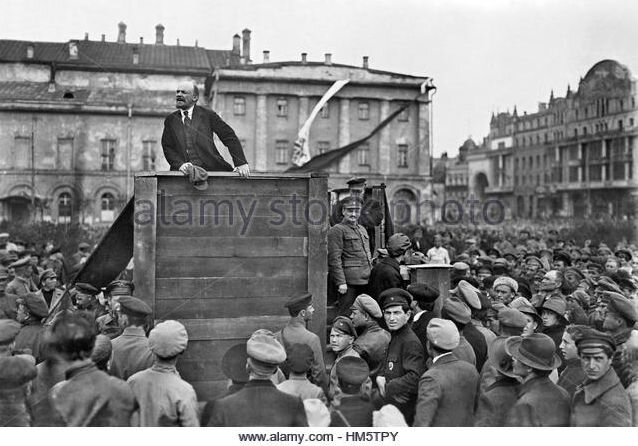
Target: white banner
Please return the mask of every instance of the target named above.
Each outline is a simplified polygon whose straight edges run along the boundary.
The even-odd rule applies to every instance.
[[[308,141],[310,128],[315,118],[325,104],[345,85],[350,81],[347,79],[345,80],[339,80],[335,82],[323,96],[313,109],[310,115],[299,131],[298,136],[294,144],[294,149],[291,162],[297,166],[302,166],[311,159],[310,154]]]

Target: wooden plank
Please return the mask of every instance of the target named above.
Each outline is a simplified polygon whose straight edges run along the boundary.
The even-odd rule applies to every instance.
[[[156,317],[159,319],[190,319],[203,318],[201,319],[228,317],[232,318],[250,314],[269,315],[278,315],[285,314],[286,310],[283,306],[289,297],[282,294],[282,296],[265,298],[259,296],[247,297],[239,297],[212,299],[201,299],[188,297],[181,299],[168,299],[164,300],[156,299],[155,303],[156,309]]]
[[[155,291],[156,256],[156,215],[152,212],[148,214],[148,220],[145,216],[134,217],[134,280],[136,288],[135,295],[142,299],[154,309]],[[146,202],[151,207],[155,205],[157,197],[157,179],[152,177],[135,178],[134,190],[136,207],[136,216],[142,203]]]
[[[281,307],[279,315],[263,316],[248,316],[229,318],[231,317],[211,319],[180,319],[180,321],[186,328],[189,335],[189,349],[191,349],[191,341],[219,340],[238,339],[247,339],[256,329],[267,329],[273,331],[280,330],[287,322],[290,318],[288,314],[283,314],[286,310]],[[194,342],[195,346],[193,349],[196,351],[202,343]],[[197,355],[198,358],[204,355]]]
[[[309,218],[308,231],[308,257],[307,264],[308,290],[313,296],[315,312],[309,329],[318,335],[322,344],[322,351],[325,350],[327,306],[327,234],[329,227],[328,215],[317,224],[310,224],[317,219]],[[309,200],[319,202],[323,201],[327,206],[328,197],[327,186],[327,177],[318,177],[309,179]]]
[[[209,178],[208,183],[208,187],[205,191],[200,191],[193,188],[189,181],[183,177],[168,177],[162,179],[162,187],[159,188],[158,192],[167,196],[174,195],[187,195],[193,197],[234,197],[240,195],[252,195],[256,197],[267,196],[291,196],[295,194],[301,196],[306,196],[307,188],[307,179],[299,178],[275,178],[263,180],[246,180],[238,178]]]
[[[234,277],[179,278],[159,278],[156,282],[156,300],[171,299],[198,298],[200,299],[231,298],[245,297],[253,295],[260,298],[283,296],[292,296],[295,292],[307,289],[307,277],[303,275],[288,275],[273,277],[252,277],[238,279]],[[239,279],[242,287],[237,287]]]
[[[156,250],[159,258],[170,257],[283,257],[307,256],[307,238],[303,237],[246,237],[234,238],[212,237],[208,238],[178,237],[158,237]]]
[[[202,219],[193,216],[174,219],[157,219],[157,236],[162,237],[250,237],[273,236],[307,237],[307,230],[304,221],[294,221],[276,214],[269,216],[251,216],[215,217],[209,216]]]
[[[278,275],[293,275],[297,274],[306,275],[306,263],[304,257],[279,257],[276,262],[271,259],[259,257],[253,258],[211,258],[202,257],[198,258],[157,258],[156,263],[156,278],[181,277],[270,277]]]

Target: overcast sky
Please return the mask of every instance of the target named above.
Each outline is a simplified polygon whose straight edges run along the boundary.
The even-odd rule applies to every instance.
[[[117,38],[117,23],[123,21],[128,25],[127,40],[154,43],[156,23],[165,25],[165,43],[174,45],[178,37],[182,45],[198,45],[213,49],[231,49],[233,35],[246,28],[252,29],[251,54],[255,62],[261,61],[263,50],[271,50],[271,61],[296,60],[306,51],[310,60],[322,61],[325,53],[332,53],[334,63],[360,65],[362,56],[369,55],[371,68],[432,77],[438,90],[434,98],[434,152],[437,156],[446,151],[452,155],[469,135],[479,143],[488,132],[491,112],[511,110],[516,103],[519,112],[537,110],[538,102],[547,101],[553,88],[556,96],[564,96],[568,82],[576,89],[579,78],[601,59],[616,59],[638,76],[638,2],[627,0],[481,0],[190,0],[186,2],[158,0],[0,0],[0,38],[40,41],[64,41],[83,38],[86,31],[94,41],[103,33],[110,42]]]

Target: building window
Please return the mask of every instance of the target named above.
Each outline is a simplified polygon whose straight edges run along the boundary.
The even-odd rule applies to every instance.
[[[110,171],[114,169],[115,153],[115,145],[116,141],[112,139],[101,139],[101,170],[106,171]]]
[[[368,166],[370,165],[369,160],[369,155],[370,149],[369,144],[365,143],[358,148],[357,155],[358,165],[361,166]]]
[[[12,154],[13,166],[17,169],[26,169],[30,167],[31,161],[31,137],[15,136],[14,152]]]
[[[244,97],[240,96],[235,96],[233,102],[233,114],[237,116],[241,116],[245,115],[246,111],[246,101]]]
[[[323,105],[323,106],[320,110],[320,117],[324,119],[329,119],[330,115],[330,110],[329,103],[327,103]]]
[[[398,147],[398,161],[397,166],[400,167],[408,167],[408,145],[406,144],[399,144]]]
[[[58,138],[57,143],[57,147],[56,160],[55,165],[57,170],[69,170],[73,169],[73,138]]]
[[[367,102],[359,102],[358,107],[358,119],[361,120],[369,120],[369,103]]]
[[[58,223],[70,223],[72,215],[72,198],[70,193],[64,192],[59,195],[57,203],[58,207]]]
[[[317,150],[317,154],[322,154],[330,150],[330,142],[328,141],[318,141],[316,145]]]
[[[143,170],[148,171],[154,171],[155,169],[156,156],[155,151],[156,141],[152,140],[143,141]]]
[[[100,220],[103,222],[111,222],[114,220],[115,206],[115,198],[113,194],[106,192],[101,197],[101,209]]]
[[[634,118],[630,118],[629,121],[629,126],[632,127],[634,126]]]
[[[400,121],[407,122],[409,119],[409,107],[406,107],[398,116],[398,121]],[[403,104],[400,106],[404,106],[406,104]]]
[[[275,155],[276,159],[276,164],[281,165],[287,165],[289,161],[289,142],[286,140],[277,140],[275,145],[276,151]]]
[[[278,98],[276,104],[277,112],[277,116],[280,117],[287,117],[288,115],[288,100],[284,98]]]
[[[618,120],[618,129],[622,131],[623,129],[623,120]]]

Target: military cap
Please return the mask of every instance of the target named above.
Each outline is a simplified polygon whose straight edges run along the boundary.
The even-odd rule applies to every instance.
[[[275,337],[273,333],[268,330],[260,329],[254,332],[248,340],[246,344],[246,348],[248,357],[263,363],[275,366],[284,362],[287,356],[284,348]]]
[[[90,284],[86,283],[76,283],[74,287],[77,292],[80,292],[84,294],[93,295],[93,296],[99,294],[100,291],[97,288]]]
[[[98,364],[102,362],[106,361],[111,357],[112,351],[112,345],[111,341],[109,337],[103,334],[98,334],[96,337],[94,346],[91,355],[91,359],[94,363]]]
[[[346,182],[347,185],[351,187],[360,186],[367,182],[366,178],[360,177],[353,177]]]
[[[486,264],[480,264],[476,269],[477,274],[481,272],[482,271],[488,272],[491,276],[493,273],[493,269],[490,265]]]
[[[527,255],[525,258],[524,262],[527,264],[528,263],[536,263],[541,267],[543,267],[543,264],[540,258],[534,255]]]
[[[479,256],[477,259],[480,264],[484,265],[491,266],[493,261],[495,260],[490,257],[484,256]]]
[[[397,256],[402,254],[406,251],[411,247],[411,243],[409,237],[402,233],[396,233],[391,236],[388,240],[386,247],[388,252],[391,256]]]
[[[44,298],[37,294],[33,293],[29,293],[25,295],[20,297],[16,301],[17,304],[22,304],[27,308],[28,312],[37,318],[41,319],[48,316],[48,307]]]
[[[571,265],[571,258],[568,253],[567,253],[563,251],[559,251],[553,254],[553,259],[554,261],[558,260],[562,260],[567,266]]]
[[[153,312],[150,306],[140,299],[136,298],[132,296],[121,296],[118,301],[120,306],[120,310],[125,314],[130,314],[144,316],[149,315]]]
[[[502,258],[496,258],[492,263],[492,267],[494,268],[498,267],[509,268],[509,265],[506,259]]]
[[[132,295],[135,288],[133,282],[124,280],[114,280],[108,284],[105,288],[105,292],[113,296]]]
[[[581,271],[577,268],[573,267],[568,267],[564,269],[563,274],[572,273],[578,276],[580,280],[583,280],[585,277]]]
[[[513,292],[517,292],[518,290],[518,286],[519,286],[518,282],[511,278],[506,276],[500,276],[494,281],[493,288],[496,288],[497,286],[504,285],[509,287]]]
[[[598,249],[598,254],[601,255],[613,255],[613,253],[611,249],[606,246],[604,246],[601,244]]]
[[[505,344],[505,349],[508,354],[522,363],[527,366],[535,369],[548,371],[559,367],[562,362],[561,358],[556,354],[556,345],[550,337],[544,334],[538,333],[534,333],[526,337],[513,336],[508,339]]]
[[[444,301],[442,311],[442,315],[447,316],[447,318],[452,320],[460,324],[466,324],[470,322],[471,316],[471,310],[466,303],[454,297],[450,297]]]
[[[30,258],[28,257],[23,257],[23,258],[16,261],[8,265],[9,267],[18,268],[30,265]]]
[[[523,329],[527,324],[527,320],[523,312],[518,309],[510,308],[506,308],[501,309],[498,313],[498,320],[500,325],[515,328]]]
[[[312,294],[307,292],[302,293],[291,297],[284,305],[284,307],[289,309],[292,313],[297,313],[302,310],[307,308],[312,302]]]
[[[638,319],[635,308],[632,302],[621,294],[619,293],[604,293],[609,297],[609,301],[607,304],[607,311],[612,312],[623,317],[625,319],[633,323],[635,323]]]
[[[310,368],[314,359],[314,353],[308,344],[296,343],[291,345],[290,345],[287,351],[287,356],[286,363],[291,371],[295,373],[306,373]]]
[[[88,243],[84,242],[80,242],[78,245],[78,249],[86,249],[90,248],[90,245]]]
[[[363,202],[360,198],[352,197],[346,197],[342,202],[342,209],[355,208],[361,208],[363,204]]]
[[[57,275],[53,269],[46,269],[40,274],[40,278],[39,278],[41,283],[45,280],[50,278],[54,278],[58,276]]]
[[[186,349],[188,341],[188,335],[184,325],[177,321],[173,320],[167,320],[156,325],[151,331],[148,338],[149,346],[150,350],[160,358],[171,358],[181,353]]]
[[[357,309],[360,311],[370,314],[374,318],[382,318],[382,312],[378,303],[370,296],[366,294],[360,294],[355,300],[351,308],[352,309]]]
[[[454,323],[448,320],[437,318],[432,318],[428,324],[426,331],[426,335],[429,342],[434,346],[440,349],[450,351],[454,349],[459,345],[460,337],[458,330]]]
[[[0,345],[5,344],[9,344],[14,341],[14,340],[20,331],[21,327],[21,324],[14,320],[10,319],[0,319]]]
[[[623,248],[621,249],[620,249],[615,252],[615,256],[620,258],[625,257],[625,258],[627,261],[631,261],[633,256],[630,250]]]
[[[404,305],[408,306],[411,304],[412,298],[411,294],[405,290],[398,288],[390,288],[380,293],[379,298],[380,303],[383,310],[391,306]]]
[[[613,353],[616,349],[616,343],[614,339],[610,334],[599,331],[587,326],[586,329],[583,329],[575,341],[577,347],[579,352],[585,349],[592,348],[603,348]]]
[[[440,294],[438,290],[429,285],[425,283],[416,283],[408,285],[407,290],[413,297],[415,301],[422,303],[432,303],[438,298]]]
[[[339,316],[335,318],[332,324],[332,329],[334,329],[356,338],[357,334],[356,335],[356,330],[352,322],[349,318],[343,316]]]
[[[364,383],[368,379],[370,371],[367,362],[358,356],[345,356],[336,362],[336,373],[340,382],[346,383],[354,386],[358,386]]]
[[[246,367],[247,358],[246,343],[244,342],[233,346],[226,351],[222,359],[222,371],[225,376],[236,383],[245,383],[249,381],[249,376]]]
[[[457,271],[461,271],[461,272],[469,270],[470,268],[468,264],[464,262],[458,261],[452,264],[452,266],[453,270]]]
[[[465,280],[461,280],[457,286],[457,295],[471,308],[477,310],[481,310],[481,303],[479,297],[480,291]]]
[[[622,291],[618,285],[612,279],[607,276],[601,276],[597,283],[597,287],[604,291],[609,291],[621,294],[623,292]]]
[[[514,258],[514,259],[518,258],[519,252],[518,253],[515,249],[509,248],[507,248],[503,253],[503,257],[505,258],[508,256],[510,256]]]

